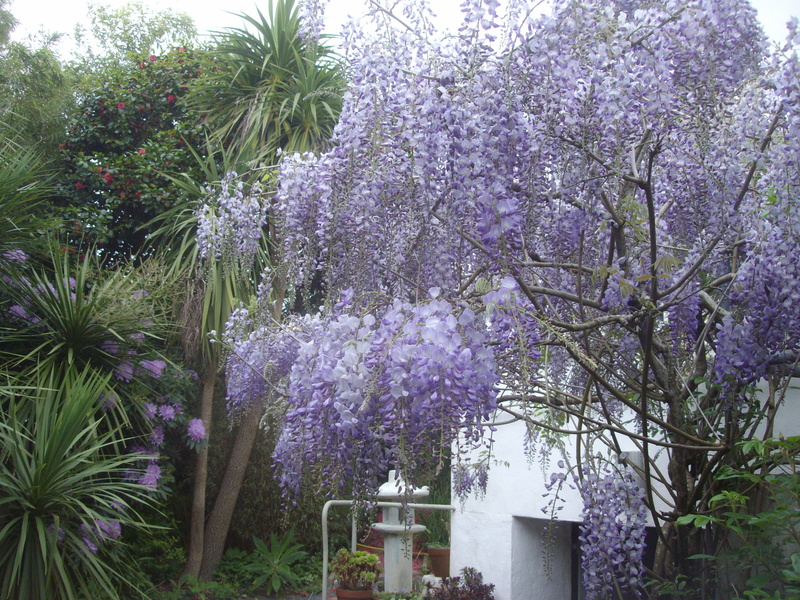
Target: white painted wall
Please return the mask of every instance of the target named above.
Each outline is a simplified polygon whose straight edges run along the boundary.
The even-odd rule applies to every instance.
[[[572,594],[571,569],[571,522],[581,521],[582,501],[577,491],[566,486],[561,491],[563,509],[557,512],[558,525],[550,547],[553,568],[546,570],[544,554],[547,544],[543,530],[550,516],[541,510],[548,505],[549,494],[544,486],[561,456],[557,450],[549,457],[549,465],[542,466],[541,461],[529,462],[524,454],[525,426],[521,422],[499,426],[494,435],[493,455],[495,460],[491,468],[485,495],[468,497],[453,515],[451,530],[451,575],[458,575],[463,567],[474,567],[482,573],[486,582],[495,584],[495,600],[569,600]],[[796,380],[781,408],[774,435],[800,435],[800,381]],[[620,438],[624,450],[636,451],[636,445],[629,439]],[[566,447],[569,463],[574,464],[574,448]]]

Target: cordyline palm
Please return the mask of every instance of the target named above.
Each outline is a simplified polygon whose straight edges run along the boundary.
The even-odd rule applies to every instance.
[[[96,254],[90,249],[82,260],[68,252],[60,252],[54,248],[44,261],[38,262],[31,258],[20,264],[0,265],[0,298],[4,312],[0,340],[0,370],[13,374],[21,383],[30,379],[33,386],[43,376],[59,387],[73,369],[87,370],[108,375],[125,359],[104,349],[107,344],[123,347],[136,345],[139,352],[167,333],[165,322],[174,295],[162,275],[160,267],[147,260],[135,268],[119,268],[106,272],[96,261]],[[128,420],[125,402],[118,404],[113,413],[123,420]],[[125,387],[111,385],[105,393],[125,396]],[[132,341],[137,334],[142,336],[142,343]]]
[[[242,165],[275,165],[281,148],[285,152],[308,151],[319,148],[329,139],[339,114],[344,80],[341,64],[332,59],[330,51],[315,41],[301,38],[299,16],[293,0],[278,0],[269,4],[268,19],[259,11],[258,18],[242,16],[253,28],[234,29],[218,37],[218,70],[195,89],[192,96],[196,108],[205,115],[213,137],[224,149],[222,156],[239,158],[223,161],[223,172],[219,174],[214,152],[210,152],[205,164],[206,182],[195,182],[194,190],[203,190],[205,184],[217,182],[238,163],[241,174]],[[172,248],[181,247],[175,258],[176,267],[193,273],[188,307],[198,307],[185,315],[184,325],[201,342],[204,373],[200,415],[209,431],[213,396],[220,359],[217,348],[209,347],[206,336],[210,330],[221,331],[232,309],[240,300],[246,302],[254,292],[255,279],[226,275],[219,261],[208,261],[201,271],[197,258],[194,213],[197,207],[196,200],[175,210],[184,215],[174,227]],[[261,410],[254,409],[241,418],[219,495],[205,525],[205,495],[207,471],[207,451],[201,450],[197,462],[190,545],[186,574],[210,578],[222,552],[236,502],[262,414]],[[265,228],[262,259],[269,260],[269,249],[275,246],[273,222]],[[276,284],[273,288],[273,303],[278,308],[282,303],[282,286]],[[248,177],[259,177],[264,187],[271,185],[272,179],[252,173]],[[266,262],[252,271],[258,274]]]
[[[257,278],[265,263],[266,252],[260,253],[258,263],[243,278],[238,270],[228,271],[219,260],[200,260],[197,239],[199,205],[210,196],[207,188],[216,189],[226,173],[247,168],[245,164],[229,159],[228,153],[215,151],[210,145],[205,159],[194,153],[206,177],[206,182],[194,182],[186,175],[183,180],[175,180],[188,199],[158,218],[162,224],[153,236],[159,247],[165,248],[169,264],[166,274],[187,280],[186,298],[179,315],[184,351],[188,359],[198,364],[202,383],[199,415],[204,424],[206,432],[210,433],[214,393],[221,364],[221,345],[209,341],[210,332],[222,332],[231,313],[241,298],[246,301],[255,291],[255,279],[248,275],[253,272]],[[194,577],[198,576],[204,552],[205,505],[208,465],[208,446],[198,449],[194,478],[194,495],[191,516],[190,545],[186,573]]]
[[[52,189],[42,159],[37,150],[21,145],[12,137],[4,137],[0,142],[0,260],[9,261],[8,256],[1,258],[5,253],[33,246],[34,241],[31,235],[37,224],[36,209]]]
[[[274,3],[270,0],[268,19],[258,10],[258,18],[240,15],[251,27],[232,29],[218,36],[216,52],[220,69],[205,79],[194,91],[192,96],[196,106],[205,116],[208,127],[229,151],[243,152],[259,157],[267,164],[274,164],[277,150],[281,149],[285,152],[305,151],[322,146],[330,137],[339,115],[344,81],[340,64],[329,49],[316,41],[302,38],[299,34],[301,20],[293,0],[279,0]]]
[[[14,381],[0,387],[0,490],[0,599],[5,600],[76,600],[80,598],[118,598],[122,582],[131,584],[138,574],[114,542],[122,527],[147,527],[136,511],[154,501],[148,488],[135,481],[140,473],[141,455],[118,452],[118,444],[125,439],[120,425],[111,423],[101,409],[103,393],[109,388],[109,376],[90,368],[82,369],[72,366],[56,381],[48,371],[38,371],[37,385],[16,385]]]

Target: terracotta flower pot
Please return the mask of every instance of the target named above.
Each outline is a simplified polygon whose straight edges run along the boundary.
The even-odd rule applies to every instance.
[[[450,548],[428,548],[427,551],[429,558],[431,572],[438,577],[449,577],[450,573]]]
[[[340,600],[372,600],[373,596],[372,594],[372,590],[354,590],[338,589],[337,587],[336,591],[337,599]]]

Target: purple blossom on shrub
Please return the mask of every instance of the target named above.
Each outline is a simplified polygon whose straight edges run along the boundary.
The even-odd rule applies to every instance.
[[[156,379],[158,379],[162,376],[163,372],[167,365],[165,361],[161,360],[144,360],[139,363],[140,367],[146,370],[149,375]]]
[[[22,263],[28,259],[28,255],[23,251],[19,249],[15,249],[6,251],[0,254],[0,262],[13,263]]]
[[[121,532],[121,525],[119,521],[113,520],[95,519],[95,523],[98,532],[102,538],[115,540],[119,539]]]
[[[65,532],[62,527],[58,527],[57,534],[56,531],[55,524],[50,524],[47,529],[49,534],[52,535],[56,533],[56,541],[60,543],[64,541],[65,537]]]
[[[199,443],[206,439],[206,430],[202,420],[198,418],[194,418],[189,421],[187,425],[187,436],[194,442]]]
[[[102,406],[103,410],[108,411],[113,410],[117,405],[119,398],[116,393],[112,392],[107,393],[102,393],[100,397],[100,401],[102,402]]]
[[[158,407],[158,413],[161,418],[165,421],[169,422],[174,420],[179,413],[175,406],[170,404],[165,404]]]
[[[132,380],[134,373],[134,366],[132,362],[128,360],[124,360],[115,367],[114,372],[115,377],[120,380],[124,382],[128,383]]]
[[[159,426],[155,426],[153,430],[149,437],[149,440],[152,445],[157,448],[163,444],[164,440],[164,432],[163,427]]]
[[[146,418],[150,420],[154,419],[158,411],[158,407],[154,403],[148,402],[143,405],[143,413]]]
[[[100,349],[105,352],[112,355],[117,355],[119,352],[120,346],[118,341],[114,340],[106,340],[100,343]]]
[[[37,317],[31,316],[23,306],[19,305],[12,305],[9,309],[10,315],[14,318],[25,323],[31,324],[35,324],[40,321]]]
[[[140,484],[151,489],[155,490],[161,477],[161,467],[154,462],[150,462],[147,466],[139,481]]]

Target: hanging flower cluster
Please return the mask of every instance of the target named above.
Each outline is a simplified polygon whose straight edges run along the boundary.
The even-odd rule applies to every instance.
[[[629,469],[619,472],[606,465],[598,474],[586,463],[582,468],[582,479],[579,486],[584,503],[583,520],[580,526],[580,534],[584,590],[588,600],[604,600],[618,597],[618,589],[639,594],[643,583],[644,569],[643,563],[645,543],[646,511],[643,492]]]
[[[360,317],[349,314],[334,315],[323,327],[318,325],[301,345],[291,373],[286,423],[276,453],[276,460],[282,468],[284,486],[297,491],[304,472],[315,472],[333,488],[353,481],[358,494],[377,488],[387,468],[397,466],[411,482],[456,441],[470,448],[481,441],[482,423],[494,411],[497,379],[492,352],[486,348],[482,318],[468,309],[461,309],[439,298],[435,289],[429,302],[414,305],[396,301],[382,311]]]
[[[263,228],[266,223],[268,208],[257,182],[247,188],[235,172],[229,172],[220,183],[220,190],[208,189],[209,199],[198,210],[198,228],[197,239],[199,258],[207,260],[222,259],[224,268],[229,273],[238,269],[247,272],[252,266],[263,236]]]

